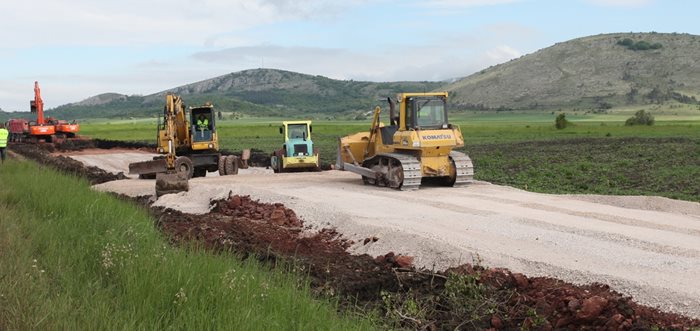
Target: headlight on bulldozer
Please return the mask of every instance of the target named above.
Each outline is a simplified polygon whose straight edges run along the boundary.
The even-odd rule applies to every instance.
[[[209,149],[213,149],[213,147],[214,147],[212,143],[209,143],[208,146]]]
[[[158,149],[159,153],[164,153],[164,149],[162,147]]]

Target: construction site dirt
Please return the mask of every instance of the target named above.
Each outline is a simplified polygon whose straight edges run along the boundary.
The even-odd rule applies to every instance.
[[[398,214],[417,213],[408,205],[416,203],[415,192],[398,192],[385,189],[363,187],[360,179],[335,171],[320,173],[272,175],[263,169],[251,171],[249,175],[194,179],[192,192],[164,196],[156,201],[150,196],[153,180],[119,180],[123,175],[107,173],[117,178],[109,179],[101,174],[104,170],[55,154],[44,148],[12,146],[14,151],[34,160],[89,179],[94,183],[105,182],[95,189],[110,191],[138,202],[150,205],[156,224],[176,245],[195,242],[215,252],[232,252],[239,258],[254,258],[269,262],[270,267],[290,266],[311,279],[312,289],[320,296],[338,297],[346,309],[377,308],[389,322],[399,322],[406,328],[425,329],[485,328],[508,329],[523,327],[534,329],[647,329],[653,327],[684,329],[700,326],[700,321],[635,303],[628,293],[622,294],[611,288],[626,288],[623,277],[611,277],[615,282],[605,285],[596,282],[595,267],[606,275],[608,261],[581,271],[585,276],[564,276],[568,282],[545,276],[562,274],[550,270],[566,269],[573,274],[578,270],[556,261],[561,257],[553,254],[549,269],[542,263],[511,272],[503,259],[519,259],[517,254],[499,258],[493,246],[484,248],[462,262],[433,259],[396,241],[416,239],[416,232],[390,239],[391,235],[401,230],[399,224],[390,229],[377,226],[378,220],[388,219],[384,210],[373,209],[375,204],[405,200],[407,205],[393,205],[392,209],[408,209]],[[667,227],[690,227],[686,232],[697,237],[700,214],[698,204],[662,200],[643,203],[638,200],[615,197],[601,202],[601,196],[569,196],[555,201],[559,209],[572,209],[573,202],[586,208],[605,207],[627,208],[634,214],[608,221],[617,226],[643,220],[648,226],[663,232],[669,229],[640,215],[644,213],[668,213],[682,222]],[[479,183],[469,193],[485,197],[492,189],[500,198],[481,202],[511,204],[515,213],[534,207],[550,213],[561,211],[544,201],[525,201],[526,192]],[[687,272],[695,273],[698,250],[690,244],[673,247],[666,243],[651,242],[658,247],[652,253],[672,255],[681,259]],[[695,287],[682,294],[677,288],[669,289],[669,294],[678,298],[667,311],[675,311],[697,319],[699,314]],[[585,237],[599,229],[549,224],[544,232],[570,231],[571,245],[577,245],[576,234]],[[375,220],[366,230],[339,225],[346,208],[358,209],[355,216],[364,219],[354,224]],[[306,190],[319,191],[324,199],[312,201],[294,195],[293,181],[309,183],[295,188],[298,196]],[[470,228],[471,235],[485,235],[484,240],[494,240],[491,234],[475,222],[460,226]],[[475,320],[465,309],[473,298],[484,304],[474,309],[488,308]],[[430,195],[451,194],[468,202],[467,192],[446,192],[447,188],[428,188]],[[413,315],[402,309],[408,301],[419,303],[421,314]],[[537,256],[543,247],[510,245],[512,250],[531,250],[526,253]],[[438,203],[431,200],[431,206],[454,211],[460,209],[449,201]],[[358,195],[361,189],[369,189],[371,196],[383,199],[370,203]],[[419,220],[427,227],[439,228],[446,225],[430,219]],[[535,233],[531,239],[539,246],[552,239]],[[542,226],[543,220],[524,216],[522,222]],[[339,190],[324,190],[325,186],[328,181],[338,181]],[[251,189],[269,181],[276,184],[263,191]],[[661,271],[650,267],[647,284]],[[666,272],[671,279],[676,271],[669,260]],[[605,234],[607,240],[615,240],[618,235],[611,230]],[[568,259],[582,259],[583,265],[591,257],[573,255]],[[571,212],[565,217],[592,217]],[[647,303],[653,292],[641,294]],[[590,248],[600,249],[598,241],[593,241]],[[338,206],[339,200],[348,201],[343,209]],[[641,249],[640,238],[631,244]],[[482,210],[473,213],[483,215],[491,212]],[[502,245],[508,246],[513,241],[503,240]],[[667,302],[650,305],[667,307]],[[99,164],[100,156],[89,160]],[[329,209],[340,209],[335,213],[325,213]],[[442,253],[453,257],[456,251]],[[588,213],[607,213],[599,209]],[[511,265],[525,265],[521,260]],[[432,247],[439,250],[450,245]],[[406,221],[408,231],[413,223]],[[115,153],[129,152],[121,149]]]

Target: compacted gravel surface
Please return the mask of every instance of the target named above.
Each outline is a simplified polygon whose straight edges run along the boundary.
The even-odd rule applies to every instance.
[[[281,203],[295,211],[305,224],[315,229],[334,228],[346,238],[355,241],[350,251],[377,256],[390,251],[414,257],[415,266],[438,270],[467,263],[477,263],[490,267],[501,267],[533,277],[547,276],[578,284],[603,283],[643,304],[696,318],[700,317],[700,242],[700,204],[655,197],[641,197],[541,194],[480,182],[462,188],[424,187],[417,191],[405,192],[363,185],[359,176],[348,172],[328,171],[313,173],[273,174],[265,168],[251,168],[240,172],[237,176],[213,176],[191,179],[189,192],[162,196],[153,204],[193,214],[210,212],[212,199],[226,198],[229,193],[247,195],[262,202]],[[154,180],[127,179],[96,185],[95,189],[133,196],[154,194]]]

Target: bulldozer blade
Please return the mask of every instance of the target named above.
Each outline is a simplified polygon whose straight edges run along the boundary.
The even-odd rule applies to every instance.
[[[167,171],[167,164],[165,159],[160,159],[156,160],[145,161],[132,163],[129,164],[129,174],[149,174],[162,173]]]
[[[189,185],[188,180],[185,174],[181,173],[156,173],[156,196],[159,197],[166,194],[177,193],[189,190]]]

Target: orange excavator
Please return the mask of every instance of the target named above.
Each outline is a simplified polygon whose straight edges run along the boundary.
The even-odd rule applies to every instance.
[[[25,119],[10,119],[8,122],[8,128],[10,135],[10,141],[48,142],[57,143],[67,138],[70,139],[75,138],[81,127],[76,122],[70,123],[64,120],[59,120],[51,117],[44,119],[43,102],[38,82],[35,81],[34,92],[34,100],[30,100],[30,108],[32,113],[36,113],[37,117],[36,121],[29,121]]]
[[[40,89],[37,81],[35,81],[34,91],[35,95],[34,100],[30,100],[30,106],[31,112],[37,114],[37,122],[29,121],[28,134],[35,139],[50,142],[55,135],[56,132],[55,125],[47,123],[44,118],[43,105],[43,101],[41,97]]]

